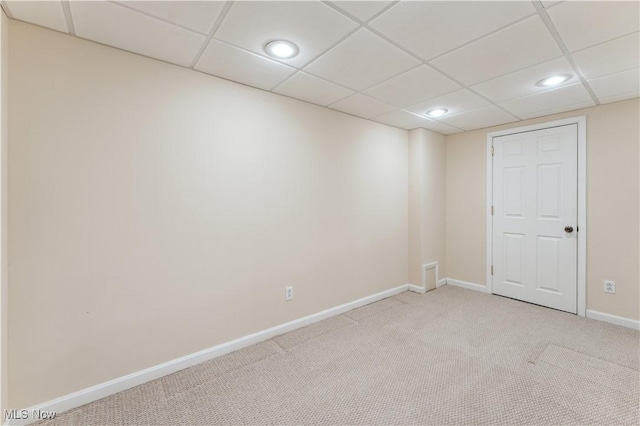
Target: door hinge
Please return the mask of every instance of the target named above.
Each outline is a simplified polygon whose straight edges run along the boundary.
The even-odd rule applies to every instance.
[[[493,264],[491,267],[491,275],[493,275]]]
[[[491,149],[491,155],[494,156],[494,147],[492,144]]]
[[[494,213],[494,206],[491,206],[491,214],[493,217]]]

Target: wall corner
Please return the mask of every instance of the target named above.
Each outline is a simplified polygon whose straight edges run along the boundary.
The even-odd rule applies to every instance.
[[[7,125],[8,53],[9,21],[4,11],[0,10],[0,412],[2,416],[0,423],[4,420],[4,410],[9,407],[8,366],[8,294],[7,229],[7,201],[8,197],[7,172],[7,159],[8,129]]]

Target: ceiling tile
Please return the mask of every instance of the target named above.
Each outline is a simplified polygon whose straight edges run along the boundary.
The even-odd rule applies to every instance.
[[[640,69],[637,68],[613,74],[612,74],[587,81],[600,101],[606,103],[635,97],[639,96],[640,86]]]
[[[224,6],[224,2],[218,1],[120,1],[119,3],[148,14],[182,26],[203,34],[208,34]]]
[[[575,53],[572,56],[580,70],[587,79],[595,78],[640,66],[640,33],[635,33],[630,35],[597,45]]]
[[[495,106],[489,105],[479,109],[473,110],[450,116],[443,117],[439,120],[447,124],[466,130],[472,130],[482,128],[518,121],[518,119]]]
[[[319,105],[326,106],[354,93],[355,92],[303,72],[298,72],[292,77],[277,87],[274,92],[306,101]]]
[[[61,1],[5,1],[12,16],[16,19],[66,33],[68,30]]]
[[[640,97],[640,90],[635,90],[637,91],[633,91],[611,96],[599,98],[600,104],[604,104],[621,101]]]
[[[419,114],[423,114],[431,109],[442,108],[447,109],[449,115],[457,114],[466,111],[479,108],[489,104],[489,102],[477,95],[465,89],[434,98],[427,101],[416,104],[406,109]]]
[[[330,108],[365,118],[369,118],[387,113],[396,109],[394,107],[362,94],[355,94],[329,106]]]
[[[575,76],[575,71],[564,56],[547,62],[491,80],[472,86],[474,90],[495,102],[501,102],[535,93],[551,90],[548,88],[536,86],[537,82],[547,77],[562,74],[570,74],[573,76],[562,85],[569,85],[580,81],[576,74]]]
[[[531,118],[593,105],[595,105],[589,94],[581,83],[577,83],[572,85],[559,88],[541,93],[539,93],[505,102],[499,105],[506,110],[522,118]]]
[[[446,1],[406,1],[399,4],[372,21],[369,25],[424,59],[428,60],[453,49],[535,12],[532,2],[513,1],[509,2]]]
[[[359,1],[332,1],[333,4],[361,21],[366,21],[368,20],[392,2],[390,1],[375,1],[361,0]]]
[[[357,27],[356,23],[330,7],[318,1],[241,1],[233,4],[220,27],[215,34],[215,38],[259,54],[264,55],[263,46],[269,41],[276,39],[288,40],[298,45],[300,52],[296,57],[286,60],[278,60],[297,67],[303,66],[344,37],[351,31]]]
[[[369,89],[365,93],[388,103],[401,107],[417,103],[422,100],[428,99],[461,88],[461,86],[442,74],[427,65],[421,65]]]
[[[408,112],[397,110],[386,114],[372,118],[372,120],[378,122],[392,126],[408,130],[414,129],[420,127],[422,122],[427,121],[423,118],[418,117]]]
[[[295,69],[279,63],[225,44],[212,39],[194,68],[200,71],[266,90],[270,90],[296,71]]]
[[[554,25],[570,51],[574,51],[640,30],[640,3],[636,1],[567,1],[549,9],[548,13]]]
[[[461,133],[463,130],[450,126],[438,121],[432,120],[426,120],[421,123],[420,127],[440,133],[447,135],[458,133]]]
[[[542,21],[537,15],[483,38],[432,61],[433,65],[465,84],[470,85],[503,75],[549,60],[562,54],[555,41]]]
[[[461,130],[436,121],[417,116],[407,111],[398,110],[376,117],[371,120],[407,130],[412,130],[418,128],[424,128],[444,134],[452,134],[461,132]]]
[[[381,38],[363,28],[313,63],[308,66],[305,70],[324,78],[356,90],[362,90],[405,71],[419,64],[419,61]]]
[[[176,26],[150,17],[113,3],[102,1],[95,1],[85,2],[69,2],[77,36],[140,54],[184,66],[189,66],[206,39],[203,36]]]

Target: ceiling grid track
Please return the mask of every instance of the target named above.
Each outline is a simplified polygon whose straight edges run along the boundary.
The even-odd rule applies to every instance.
[[[357,32],[363,27],[359,26],[349,32],[344,36],[337,41],[326,49],[321,52],[306,63],[300,67],[296,67],[288,64],[284,64],[286,65],[295,68],[296,72],[282,81],[275,85],[270,91],[274,90],[292,78],[298,73],[303,72],[326,81],[328,81],[310,72],[304,69],[315,62],[315,61],[340,44]],[[354,91],[351,89],[346,86],[333,82],[332,83],[349,90]],[[268,60],[274,60],[270,58],[266,57]]]
[[[207,34],[196,31],[186,26],[173,22],[161,17],[153,15],[145,11],[138,9],[132,7],[125,2],[116,1],[108,0],[115,5],[128,9],[132,11],[149,17],[156,20],[172,25],[201,36],[206,36]],[[74,0],[62,0],[63,4],[66,2],[67,3],[70,1],[76,1]],[[166,1],[171,1],[169,0],[163,0]]]
[[[596,105],[600,105],[600,102],[587,80],[576,64],[570,52],[544,7],[540,8],[537,8],[537,12],[540,17],[556,42],[558,46],[580,80],[586,90]],[[534,6],[536,5],[537,0],[533,0]]]
[[[353,89],[335,82],[329,81],[305,69],[311,65],[320,58],[359,31],[365,27],[366,23],[371,21],[397,4],[398,2],[396,1],[384,8],[366,21],[362,21],[348,13],[341,10],[331,3],[327,1],[322,1],[322,3],[339,13],[352,20],[359,25],[333,44],[318,54],[302,66],[296,67],[296,73],[295,73],[276,85],[276,86],[270,90],[273,91],[300,72],[306,73],[320,79],[331,83],[360,94],[363,91],[356,91]],[[334,104],[345,98],[354,95],[349,95],[332,103]]]
[[[536,15],[533,13],[489,33],[485,34],[446,52],[428,60],[423,59],[393,40],[389,38],[375,29],[367,25],[363,27],[379,37],[421,62],[421,65],[426,65],[470,92],[478,96],[504,112],[512,116],[517,120],[521,120],[521,118],[503,108],[499,105],[473,89],[469,86],[464,84],[455,78],[447,74],[430,62],[449,53],[483,38],[487,36],[498,32],[515,24]],[[400,110],[417,116],[424,119],[424,117],[415,113],[401,108]],[[436,121],[450,127],[456,127],[442,121],[431,119],[427,120]],[[383,82],[379,82],[363,90],[367,90],[382,83]],[[398,76],[398,74],[384,81],[389,80]],[[490,81],[503,75],[489,79]],[[473,84],[481,84],[483,81]]]
[[[456,133],[540,116],[543,111],[566,111],[579,106],[607,103],[621,91],[615,84],[620,84],[629,94],[638,93],[631,70],[638,69],[639,61],[630,62],[634,42],[629,38],[614,45],[624,47],[625,56],[612,56],[612,64],[604,74],[594,74],[593,68],[599,66],[593,47],[640,33],[640,28],[628,18],[638,9],[621,2],[610,16],[610,6],[578,6],[574,3],[561,1],[546,5],[540,0],[531,0],[520,6],[478,6],[475,10],[462,6],[433,6],[397,0],[378,4],[339,3],[325,0],[311,1],[308,5],[262,7],[258,12],[233,0],[217,3],[215,15],[203,15],[186,4],[139,7],[122,1],[101,0],[119,10],[104,15],[87,13],[67,0],[27,3],[10,1],[0,0],[0,4],[8,17],[69,34],[90,41],[241,84],[324,107],[368,120],[406,129],[431,127],[444,134]],[[307,50],[303,60],[290,61],[264,53],[256,42],[278,34],[280,28]],[[530,81],[560,74],[574,75],[570,83],[536,89]],[[181,41],[161,55],[154,48],[169,34],[182,34],[191,44]],[[433,117],[422,111],[436,105],[450,111],[445,116]],[[542,48],[538,55],[517,58],[518,49]],[[261,77],[244,77],[243,71],[251,66]],[[420,24],[430,17],[437,20],[431,30]],[[536,96],[574,86],[566,94]],[[173,27],[154,27],[149,18]],[[444,36],[441,48],[427,48]],[[585,22],[581,29],[573,19],[579,15]],[[574,45],[575,37],[585,37],[586,43]],[[120,29],[130,38],[114,37]],[[180,44],[190,49],[185,56]],[[95,25],[100,31],[86,32]],[[479,48],[488,49],[487,54],[478,52]],[[600,78],[614,76],[605,83]],[[460,32],[453,41],[445,41]],[[496,61],[483,63],[489,57]],[[605,15],[611,19],[599,21]],[[75,27],[82,28],[79,36]]]
[[[387,103],[364,93],[368,90],[395,78],[402,74],[424,65],[428,66],[451,80],[451,78],[426,62],[423,59],[369,26],[369,23],[388,11],[390,9],[401,2],[395,1],[384,8],[365,21],[360,20],[336,6],[332,3],[328,1],[323,1],[323,3],[340,13],[360,24],[349,36],[362,29],[366,29],[418,61],[418,64],[398,74],[391,76],[355,92],[375,99],[385,103]],[[377,118],[395,112],[404,112],[412,115],[424,121],[433,121],[462,132],[464,130],[437,120],[419,115],[414,112],[392,105],[397,108],[395,110],[381,115],[377,115],[369,119]],[[335,47],[343,41],[343,39],[325,52],[318,56],[312,61],[305,65],[305,67],[310,65],[316,60]],[[338,100],[328,106],[336,104],[345,99],[354,95],[352,94]],[[323,78],[309,72],[308,73],[324,80]],[[465,88],[465,86],[456,81],[456,83]],[[347,87],[350,90],[354,90]]]
[[[339,8],[329,1],[322,1],[322,3],[339,13],[352,20],[359,25],[332,45],[317,55],[301,67],[296,67],[296,72],[279,83],[270,90],[272,92],[298,74],[302,72],[329,83],[346,89],[354,93],[344,96],[325,106],[326,107],[332,109],[330,105],[334,105],[356,94],[360,94],[377,100],[381,102],[386,103],[363,92],[369,89],[392,79],[403,73],[407,72],[424,65],[422,59],[403,49],[402,50],[414,57],[421,62],[416,65],[400,73],[384,79],[361,90],[355,90],[349,87],[336,82],[330,81],[305,69],[320,58],[359,31],[363,29],[371,30],[367,24],[380,16],[399,3],[399,1],[394,1],[364,21]],[[393,105],[390,105],[397,109],[387,113],[364,119],[378,123],[372,119],[394,112],[403,112],[408,113],[423,121],[430,121],[437,122],[456,130],[463,132],[464,130],[451,125],[446,124],[433,119],[427,118]],[[340,112],[360,118],[364,118],[341,110]],[[386,41],[388,41],[386,37],[376,34]],[[233,46],[242,50],[247,50]]]
[[[217,30],[218,30],[232,6],[234,2],[233,0],[230,0],[225,3],[222,10],[216,19],[210,30],[208,35],[200,49],[195,56],[193,60],[189,66],[190,70],[194,68],[204,52],[207,48],[214,36]]]
[[[14,18],[8,6],[5,1],[6,0],[1,0],[0,2],[0,6],[3,10],[4,12],[9,18],[14,19]]]
[[[74,35],[75,37],[76,34],[75,27],[73,22],[71,10],[69,2],[69,0],[62,0],[62,7],[64,12],[66,24],[67,24],[69,34]]]

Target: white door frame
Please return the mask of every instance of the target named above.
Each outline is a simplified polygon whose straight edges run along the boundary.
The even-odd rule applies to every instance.
[[[578,144],[578,209],[577,238],[578,242],[577,289],[577,315],[586,317],[586,276],[587,226],[586,197],[587,193],[586,170],[587,165],[586,160],[587,151],[586,146],[586,115],[570,118],[488,133],[487,138],[487,176],[486,180],[487,188],[486,208],[487,213],[486,218],[486,280],[487,292],[492,293],[493,277],[491,271],[493,247],[493,223],[491,209],[493,202],[493,157],[492,152],[493,138],[508,135],[573,124],[577,124]]]

